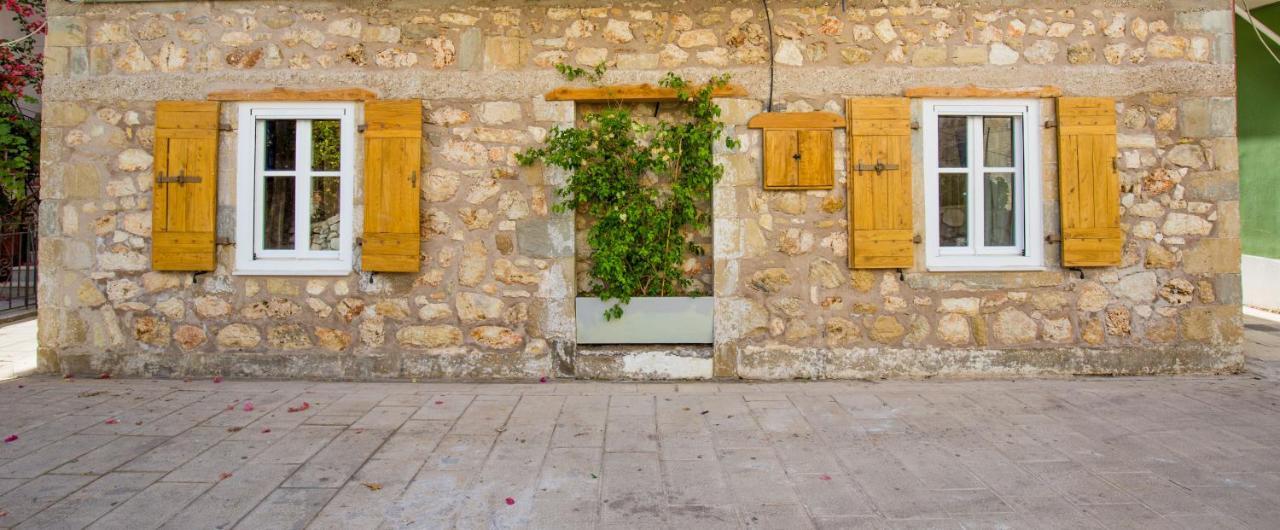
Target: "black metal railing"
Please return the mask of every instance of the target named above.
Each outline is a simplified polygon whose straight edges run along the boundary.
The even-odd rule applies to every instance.
[[[36,291],[38,255],[37,250],[38,240],[36,232],[31,231],[0,233],[0,312],[18,309],[35,307],[37,303]]]

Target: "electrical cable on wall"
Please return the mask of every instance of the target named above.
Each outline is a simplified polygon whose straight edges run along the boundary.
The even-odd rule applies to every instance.
[[[768,0],[762,0],[767,22],[767,31],[769,43],[769,90],[768,103],[766,108],[766,112],[772,112],[775,73],[774,44],[773,37],[774,33],[768,4]]]
[[[1248,5],[1246,0],[1239,0],[1240,4],[1244,6],[1245,13],[1248,17],[1248,21],[1253,29],[1255,34],[1264,47],[1276,62],[1280,64],[1280,56],[1271,47],[1267,39],[1263,36],[1261,31],[1257,26],[1262,23],[1252,15],[1252,8]]]

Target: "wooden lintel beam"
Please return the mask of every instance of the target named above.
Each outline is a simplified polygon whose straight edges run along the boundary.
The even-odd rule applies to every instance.
[[[820,111],[816,112],[774,112],[758,114],[749,120],[748,127],[762,129],[810,129],[833,128],[843,128],[846,124],[844,117],[831,112]]]
[[[546,93],[544,97],[546,101],[572,101],[582,103],[630,102],[644,103],[659,102],[678,102],[677,90],[646,84],[636,85],[617,85],[601,87],[561,87]],[[744,87],[734,84],[729,84],[712,91],[712,98],[723,98],[744,97],[749,94]],[[698,91],[701,87],[693,86],[688,89],[689,94]]]
[[[969,85],[960,87],[917,87],[905,89],[905,96],[911,98],[1050,98],[1063,96],[1060,87],[1053,86],[1010,88],[991,88]]]
[[[368,101],[378,99],[376,94],[369,90],[360,88],[303,89],[277,87],[269,89],[234,89],[213,91],[208,94],[207,99],[213,101]]]

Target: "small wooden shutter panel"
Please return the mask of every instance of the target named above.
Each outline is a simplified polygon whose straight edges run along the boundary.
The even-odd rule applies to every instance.
[[[421,102],[417,100],[371,101],[365,104],[364,229],[362,251],[362,270],[380,272],[417,272],[420,265],[420,224],[422,116]]]
[[[161,271],[213,271],[216,263],[215,233],[216,229],[217,162],[219,104],[214,102],[162,101],[157,103],[153,172],[152,267]]]
[[[914,264],[913,202],[910,133],[910,100],[906,98],[867,98],[848,100],[846,118],[849,138],[848,179],[850,241],[849,260],[851,268],[868,269],[912,268]]]
[[[1116,266],[1121,263],[1123,236],[1120,226],[1119,205],[1120,188],[1115,163],[1117,152],[1117,123],[1115,101],[1108,98],[1064,98],[1058,98],[1059,130],[1059,177],[1063,254],[1063,265],[1070,267],[1095,267]]]
[[[791,188],[797,184],[797,164],[794,156],[797,151],[797,136],[794,130],[765,130],[764,134],[765,150],[765,189]]]

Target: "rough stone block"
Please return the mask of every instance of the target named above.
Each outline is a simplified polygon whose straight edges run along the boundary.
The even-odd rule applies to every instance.
[[[1241,247],[1239,239],[1228,239],[1206,238],[1187,249],[1184,253],[1183,262],[1185,272],[1193,274],[1216,273],[1240,273],[1240,265]]]
[[[550,219],[526,222],[518,225],[516,229],[517,237],[517,246],[520,253],[527,256],[548,258],[574,256],[573,219],[569,216],[559,216]]]

